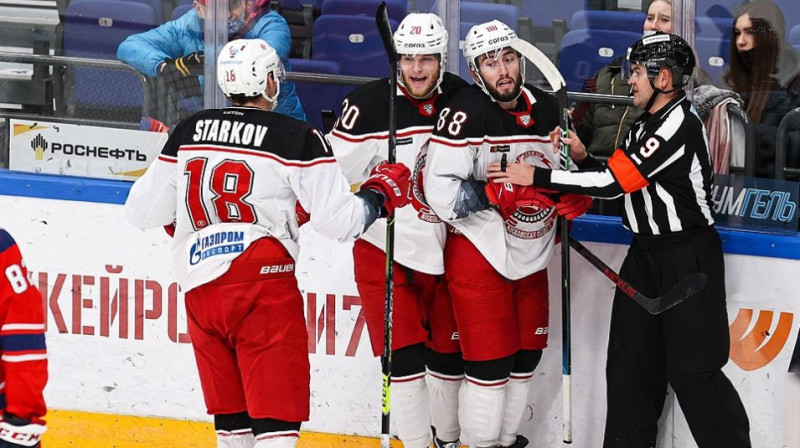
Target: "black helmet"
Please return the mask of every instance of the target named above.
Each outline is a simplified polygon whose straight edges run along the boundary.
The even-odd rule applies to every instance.
[[[673,75],[673,89],[682,87],[688,84],[696,64],[693,51],[684,39],[676,35],[659,32],[639,39],[632,47],[628,54],[627,61],[630,65],[637,64],[646,67],[648,76],[651,80],[656,77],[662,67],[670,69]]]

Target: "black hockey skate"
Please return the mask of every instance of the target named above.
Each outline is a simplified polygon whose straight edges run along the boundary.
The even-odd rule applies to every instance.
[[[521,435],[517,435],[516,438],[515,442],[510,446],[507,448],[522,448],[526,447],[529,443],[529,440],[525,437]]]

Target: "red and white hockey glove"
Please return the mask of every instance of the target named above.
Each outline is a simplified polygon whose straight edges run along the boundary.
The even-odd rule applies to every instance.
[[[523,206],[534,207],[541,209],[550,208],[554,206],[553,200],[536,187],[515,185],[508,183],[496,183],[489,181],[485,187],[485,191],[490,204],[496,208],[504,219],[510,217],[518,208]]]
[[[560,196],[559,201],[555,206],[559,215],[570,221],[578,217],[586,212],[590,209],[593,200],[591,197],[573,193],[565,193]]]
[[[33,423],[29,420],[19,418],[10,414],[6,413],[0,423],[0,448],[40,447],[40,439],[46,428],[43,424],[37,423]]]
[[[299,200],[296,203],[295,211],[296,213],[296,219],[298,227],[300,227],[309,222],[311,217],[310,212],[306,211],[302,205]]]
[[[410,202],[410,180],[411,174],[409,169],[404,165],[399,163],[391,164],[383,162],[374,167],[371,172],[371,176],[361,184],[360,190],[368,189],[372,189],[381,193],[385,199],[380,213],[380,217],[385,217],[391,215],[396,208],[400,208],[406,205]]]

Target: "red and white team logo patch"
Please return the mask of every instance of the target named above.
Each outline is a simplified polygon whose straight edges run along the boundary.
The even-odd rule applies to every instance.
[[[527,207],[520,207],[506,220],[505,224],[506,232],[520,239],[538,239],[544,237],[553,229],[555,222],[556,214],[554,208],[540,208],[533,206]],[[527,151],[518,155],[514,160],[519,163],[526,163],[534,166],[553,169],[553,165],[545,155],[538,151]]]
[[[533,120],[529,114],[523,114],[518,116],[517,117],[517,121],[520,126],[527,128],[531,126],[534,122]]]
[[[418,219],[425,222],[434,223],[439,223],[443,221],[434,213],[426,202],[423,190],[423,171],[425,166],[426,154],[424,151],[418,154],[412,174],[411,204],[418,213]]]

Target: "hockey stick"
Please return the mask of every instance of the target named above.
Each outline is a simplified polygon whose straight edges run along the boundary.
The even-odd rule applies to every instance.
[[[381,448],[390,448],[391,373],[392,369],[392,335],[393,313],[393,275],[394,241],[394,214],[387,217],[386,243],[386,269],[384,327],[384,340],[383,353],[381,357],[382,373],[382,405],[381,428]],[[397,87],[397,66],[398,56],[394,44],[386,3],[382,2],[376,13],[376,24],[389,60],[390,67],[389,86],[389,111],[388,162],[395,163],[396,155],[396,119],[395,98]]]
[[[688,276],[664,294],[656,298],[648,298],[623,279],[613,270],[582,244],[574,239],[570,239],[569,244],[574,249],[608,278],[617,285],[617,288],[627,295],[651,314],[655,315],[663,312],[702,290],[706,286],[707,276],[703,273],[695,273]]]
[[[562,396],[563,400],[562,437],[564,443],[568,444],[572,443],[571,366],[571,309],[569,233],[568,221],[563,218],[559,218],[559,227],[562,240],[561,245],[561,267],[562,279],[561,283],[562,307]],[[535,46],[518,38],[511,41],[510,46],[535,65],[543,75],[554,92],[560,109],[560,125],[563,137],[568,131],[568,116],[566,83],[558,70],[549,58]],[[562,143],[560,150],[561,164],[566,171],[570,167],[569,146]]]

